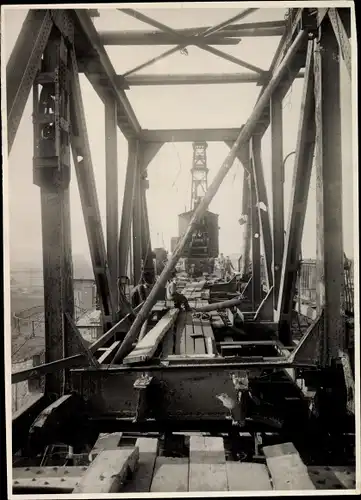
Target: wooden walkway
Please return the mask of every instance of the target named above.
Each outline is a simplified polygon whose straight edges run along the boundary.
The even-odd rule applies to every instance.
[[[189,355],[215,354],[214,334],[209,320],[193,314],[182,311],[178,317],[176,326],[174,331],[170,330],[165,337],[163,344],[162,356],[166,357],[173,354],[191,356]],[[209,290],[202,290],[206,282],[202,281],[188,284],[181,292],[188,300],[191,307],[194,308],[208,303]]]
[[[60,493],[103,493],[114,492],[133,493],[230,491],[234,492],[333,489],[355,489],[355,469],[351,467],[306,467],[292,443],[263,447],[264,458],[263,463],[233,461],[228,455],[223,437],[211,437],[193,433],[172,437],[180,437],[183,447],[179,445],[175,453],[165,449],[164,440],[148,437],[130,438],[120,433],[100,434],[91,453],[92,461],[89,466],[45,467],[13,468],[13,487],[18,489],[27,488],[28,492],[56,490]]]

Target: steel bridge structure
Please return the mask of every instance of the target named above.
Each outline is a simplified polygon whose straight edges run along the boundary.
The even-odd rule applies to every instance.
[[[98,15],[94,9],[30,9],[6,66],[8,156],[11,151],[28,96],[32,90],[34,143],[33,180],[40,187],[45,315],[45,364],[12,374],[12,383],[45,379],[44,392],[31,406],[13,415],[13,455],[32,456],[52,443],[52,437],[73,446],[87,441],[86,433],[115,432],[209,431],[233,429],[224,407],[217,406],[216,399],[220,391],[238,396],[243,390],[234,377],[248,377],[248,384],[261,384],[266,373],[269,391],[279,391],[277,374],[283,372],[302,392],[305,384],[314,389],[313,402],[324,424],[331,410],[353,433],[355,387],[354,380],[354,343],[345,314],[345,291],[342,216],[342,175],[340,65],[343,58],[351,81],[351,8],[289,8],[287,21],[246,23],[242,19],[257,9],[247,9],[216,26],[175,30],[134,9],[118,9],[152,27],[149,31],[98,32],[92,19]],[[166,360],[147,356],[139,362],[127,362],[156,303],[194,228],[208,207],[236,158],[244,168],[242,212],[247,216],[242,265],[245,275],[251,262],[252,276],[245,293],[249,310],[236,309],[247,334],[245,344],[254,346],[256,355],[169,356]],[[230,150],[160,277],[155,280],[146,198],[148,166],[163,145],[169,141],[184,142],[222,141]],[[135,86],[217,84],[255,82],[260,88],[259,96],[248,120],[235,129],[204,129],[143,130],[125,92]],[[85,344],[74,322],[74,301],[69,193],[71,154],[74,164],[103,323],[103,335],[91,345]],[[294,344],[292,324],[296,283],[312,165],[315,156],[317,180],[317,214],[316,312],[302,338]],[[84,74],[105,106],[106,235],[102,228],[90,146],[79,75]],[[191,45],[250,70],[249,74],[137,75],[137,70]],[[304,79],[289,216],[284,224],[284,171],[282,103],[295,78]],[[252,36],[281,36],[280,44],[267,72],[215,47],[235,43],[239,38]],[[122,75],[117,74],[105,49],[106,45],[175,45],[161,56]],[[134,311],[119,285],[127,275],[130,248],[136,284],[147,271],[152,290]],[[269,206],[261,156],[262,138],[270,126],[272,149],[272,225],[269,212],[260,209],[260,202]],[[117,127],[128,141],[128,159],[122,210],[118,206]],[[171,327],[177,316],[170,311],[153,327],[159,330]],[[277,346],[277,354],[257,354],[257,349],[272,342]],[[286,432],[291,432],[305,414],[293,412]],[[261,287],[261,245],[263,249],[266,288]],[[256,431],[265,424],[254,422],[247,425]],[[233,420],[244,421],[234,413]]]

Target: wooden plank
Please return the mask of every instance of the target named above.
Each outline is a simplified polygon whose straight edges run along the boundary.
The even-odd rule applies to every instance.
[[[228,491],[228,486],[226,464],[225,453],[224,449],[223,438],[215,437],[190,436],[190,455],[189,478],[189,491]]]
[[[311,490],[316,489],[308,474],[307,469],[299,455],[296,449],[292,443],[284,443],[280,445],[268,446],[263,448],[264,455],[266,456],[267,465],[271,475],[274,490]]]
[[[122,433],[100,433],[97,440],[92,449],[90,453],[91,462],[93,461],[97,455],[101,452],[105,450],[114,450],[118,448],[120,441],[122,437]]]
[[[142,362],[151,358],[154,354],[159,344],[168,330],[172,327],[175,322],[179,312],[177,309],[172,309],[165,314],[155,326],[145,336],[129,354],[123,360],[124,364],[128,364]]]
[[[120,343],[120,341],[116,341],[107,349],[105,351],[98,359],[98,361],[101,365],[101,363],[106,364],[110,363],[114,356],[115,352],[117,348]]]
[[[151,488],[150,490],[152,493],[157,492],[188,492],[189,472],[189,462],[188,458],[158,457],[156,460]]]
[[[80,481],[74,489],[72,493],[113,493],[121,491],[130,471],[133,472],[137,464],[139,457],[139,450],[137,446],[133,448],[126,448],[114,450],[110,450],[102,451],[91,464]]]
[[[149,492],[151,485],[153,475],[154,467],[158,452],[158,439],[152,438],[137,438],[136,445],[139,449],[139,459],[137,468],[131,481],[126,484],[123,490],[124,492],[141,493]]]
[[[187,323],[183,331],[181,343],[181,348],[180,353],[183,354],[194,354],[194,340],[192,336],[193,332],[193,328],[192,324]],[[190,315],[188,313],[187,317],[187,321],[189,321],[189,317]]]
[[[174,353],[175,333],[172,327],[166,334],[163,340],[162,345],[162,357],[166,357],[173,354]]]
[[[194,354],[206,354],[206,349],[205,340],[202,323],[201,319],[193,318],[193,328],[194,350]]]
[[[228,491],[265,491],[272,490],[271,482],[265,465],[257,463],[235,462],[227,461],[226,464],[228,484]]]
[[[183,311],[181,311],[178,317],[177,323],[176,325],[175,344],[174,353],[179,355],[180,353],[181,355],[181,346],[183,335],[183,330],[184,330],[187,318],[187,313]]]

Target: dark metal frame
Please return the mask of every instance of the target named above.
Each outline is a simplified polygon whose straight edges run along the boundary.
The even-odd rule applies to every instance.
[[[35,180],[41,189],[43,208],[44,287],[46,316],[46,364],[31,371],[32,376],[46,373],[46,391],[61,395],[69,384],[67,369],[88,358],[79,354],[75,335],[65,317],[72,316],[72,275],[67,161],[70,144],[73,152],[93,267],[103,314],[105,335],[90,348],[91,352],[113,339],[118,332],[130,329],[122,345],[123,352],[130,345],[154,303],[157,288],[164,283],[188,235],[180,243],[173,259],[136,317],[129,309],[118,289],[119,281],[126,273],[133,223],[133,261],[136,282],[142,277],[141,263],[151,248],[145,195],[147,166],[164,143],[170,141],[223,141],[232,149],[196,214],[198,218],[207,207],[236,156],[241,160],[250,183],[243,210],[250,220],[245,247],[252,247],[252,288],[253,310],[259,309],[256,317],[279,322],[279,334],[285,345],[290,343],[290,301],[294,294],[297,251],[300,247],[312,158],[311,145],[316,144],[318,181],[318,255],[319,291],[318,316],[300,346],[284,361],[277,360],[274,365],[297,366],[298,359],[307,364],[303,349],[312,345],[310,365],[328,367],[339,359],[339,352],[345,349],[344,320],[341,313],[343,305],[343,270],[340,149],[339,138],[340,116],[339,109],[338,58],[330,55],[341,52],[351,75],[348,9],[317,9],[316,15],[309,9],[291,9],[290,22],[268,71],[261,70],[211,47],[213,43],[228,43],[240,36],[272,35],[283,26],[231,25],[235,18],[208,29],[175,30],[131,9],[120,10],[160,29],[159,42],[181,43],[162,57],[193,44],[208,52],[253,70],[258,83],[262,86],[255,109],[245,125],[237,129],[147,131],[141,128],[124,90],[128,85],[184,83],[180,77],[129,76],[139,68],[117,76],[102,43],[118,43],[123,34],[105,37],[97,32],[86,9],[61,10],[30,10],[7,65],[8,143],[9,154],[31,88],[47,81],[63,85],[62,96],[71,89],[69,107],[65,113],[55,107],[55,122],[57,133],[56,163],[34,164]],[[107,233],[107,247],[102,232],[92,164],[79,83],[79,71],[84,73],[104,103],[106,111]],[[284,242],[283,221],[284,200],[279,186],[283,179],[281,104],[294,79],[304,76],[305,86],[297,149],[291,213]],[[272,128],[272,155],[273,225],[272,234],[268,212],[260,212],[259,201],[267,203],[260,154],[262,136],[270,124]],[[118,237],[118,221],[116,177],[116,124],[128,140],[129,152],[123,207]],[[260,270],[260,238],[249,240],[256,231],[262,236],[269,289],[268,297],[263,301]],[[54,117],[42,117],[35,100],[35,140],[39,135],[39,126],[54,122]],[[204,75],[187,83],[219,83],[219,79],[211,75]],[[55,167],[63,171],[57,185],[49,173]],[[158,43],[147,33],[139,34],[142,43]],[[13,375],[13,384],[31,375],[27,372]],[[224,82],[247,80],[244,76],[224,77]],[[44,52],[49,54],[49,67],[40,61]],[[239,360],[233,368],[252,367]],[[63,59],[66,52],[68,58],[64,69],[58,58]],[[83,373],[90,377],[93,369],[83,368]],[[314,115],[315,127],[308,128]],[[54,223],[59,228],[57,235],[53,230]],[[70,143],[65,140],[64,134],[70,136]],[[122,44],[130,38],[124,34]],[[118,351],[114,359],[122,359]],[[244,11],[236,19],[246,16]],[[304,75],[299,71],[306,66]]]

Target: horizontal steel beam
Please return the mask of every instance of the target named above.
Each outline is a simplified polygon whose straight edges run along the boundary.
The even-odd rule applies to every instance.
[[[174,45],[174,37],[166,33],[150,31],[140,31],[99,31],[100,41],[106,46],[141,45]],[[223,30],[214,35],[208,37],[204,42],[208,45],[235,45],[239,43],[243,37],[255,37],[282,36],[284,30],[284,26],[280,27],[266,28],[255,28],[233,29],[228,32]],[[198,43],[202,41],[202,37],[196,37],[196,33],[186,33],[185,30],[176,31],[187,37],[187,41],[191,44],[196,42]],[[233,28],[232,24],[230,27]]]
[[[187,85],[210,84],[225,84],[248,83],[256,83],[257,85],[261,85],[265,82],[265,78],[254,73],[240,73],[216,74],[166,74],[162,75],[148,74],[130,76],[125,78],[121,75],[117,76],[120,87],[127,89],[131,86],[172,85]],[[295,78],[303,78],[305,72],[300,72]]]
[[[281,371],[286,363],[280,358],[267,358],[275,360],[264,363],[257,362],[239,363],[231,362],[225,363],[226,357],[223,362],[205,363],[200,363],[196,360],[183,365],[155,366],[151,367],[145,366],[128,368],[124,366],[115,368],[106,366],[100,370],[74,370],[70,373],[72,389],[88,401],[92,408],[94,417],[134,418],[139,408],[139,390],[136,383],[142,380],[141,376],[146,374],[149,384],[144,390],[143,401],[146,406],[142,408],[144,421],[153,418],[159,422],[171,419],[179,421],[199,418],[199,420],[225,420],[229,414],[229,410],[225,407],[217,396],[225,395],[237,402],[237,384],[233,382],[239,377],[243,377],[247,366],[249,384],[252,388],[258,383],[258,379],[265,367]],[[280,391],[278,385],[276,391]]]
[[[75,45],[77,56],[81,58],[81,54],[84,54],[84,59],[88,61],[84,68],[84,73],[104,103],[106,103],[108,98],[114,96],[117,106],[117,123],[126,138],[136,137],[140,134],[141,128],[133,109],[124,91],[117,85],[117,77],[114,68],[106,51],[100,40],[96,29],[87,11],[79,9],[74,9],[76,23],[77,25],[77,36],[75,39]]]
[[[137,31],[139,30],[127,32],[123,31],[100,31],[99,36],[102,43],[106,46],[120,46],[165,45],[174,45],[174,37],[162,32],[146,31]],[[238,37],[227,37],[217,34],[206,38],[208,39],[204,43],[211,45],[236,45],[242,40]],[[199,43],[201,39],[195,36],[189,36],[187,39],[190,44]]]
[[[216,141],[235,141],[239,134],[240,129],[234,128],[227,129],[176,129],[172,130],[168,129],[162,130],[163,129],[155,130],[142,130],[141,140],[147,143],[168,142],[192,142],[205,141],[209,142]]]

